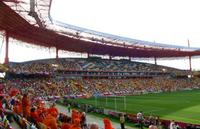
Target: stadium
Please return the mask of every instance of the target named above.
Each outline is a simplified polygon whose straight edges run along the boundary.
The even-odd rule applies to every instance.
[[[200,57],[200,48],[192,47],[191,48],[188,41],[188,47],[184,46],[164,44],[124,37],[97,31],[91,29],[73,25],[58,21],[52,18],[50,12],[53,0],[0,0],[0,38],[2,42],[1,51],[5,44],[5,58],[4,63],[0,65],[0,73],[1,78],[0,85],[0,129],[59,129],[135,129],[139,128],[160,129],[196,129],[200,128],[200,104],[200,72],[192,70],[192,59]],[[13,42],[19,45],[30,46],[49,51],[53,49],[55,57],[51,58],[32,60],[21,62],[10,61],[9,54],[13,53],[17,55],[17,51],[8,51]],[[158,64],[157,60],[173,60],[185,58],[190,67],[185,70]],[[76,53],[83,56],[76,57],[72,56],[67,58],[61,57],[60,54],[65,52]],[[153,63],[141,62],[144,59],[152,60]]]

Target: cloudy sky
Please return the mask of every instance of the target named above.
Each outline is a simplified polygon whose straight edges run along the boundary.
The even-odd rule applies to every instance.
[[[187,39],[191,40],[190,41],[191,47],[200,47],[200,7],[199,9],[200,1],[198,0],[53,0],[52,6],[51,15],[53,19],[74,25],[94,30],[111,34],[123,36],[131,38],[161,43],[178,45],[183,46],[187,46]],[[45,58],[52,58],[56,56],[53,50],[35,48],[19,45],[13,42],[10,46],[10,60],[15,61],[22,61],[34,59]],[[170,61],[166,60],[164,61],[158,61],[159,64],[171,66],[184,69],[188,69],[189,65],[187,58],[182,60]],[[200,69],[200,60],[195,58],[192,63],[194,69]],[[1,57],[1,61],[3,60],[4,50],[4,46],[2,46],[0,53]],[[66,53],[60,56],[67,56],[70,54]]]

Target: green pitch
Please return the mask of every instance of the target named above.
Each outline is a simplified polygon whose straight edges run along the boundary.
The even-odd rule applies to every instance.
[[[150,94],[134,96],[118,97],[96,98],[84,99],[80,99],[74,100],[80,103],[86,103],[109,109],[125,112],[133,113],[135,114],[139,111],[143,111],[145,116],[151,114],[156,115],[161,117],[159,118],[171,120],[173,119],[177,121],[179,121],[191,123],[200,124],[200,90],[195,90],[191,91],[185,91],[169,93],[164,93]]]

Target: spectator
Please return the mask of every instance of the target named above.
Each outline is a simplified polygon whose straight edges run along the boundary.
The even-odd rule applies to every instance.
[[[68,113],[72,112],[71,111],[71,105],[69,104],[67,105]]]
[[[151,125],[150,124],[149,129],[158,129],[157,126],[153,125]]]
[[[168,128],[173,129],[177,129],[176,125],[174,120],[173,119],[170,123],[170,127]]]
[[[71,118],[70,118],[66,116],[65,115],[62,121],[62,124],[61,129],[70,129],[71,127]]]
[[[137,113],[137,119],[140,129],[143,129],[144,119],[143,112],[141,111]]]
[[[125,118],[123,113],[121,113],[120,116],[120,121],[121,129],[125,129]]]
[[[81,128],[83,129],[87,129],[87,125],[86,116],[85,112],[81,112],[80,115],[80,120]]]
[[[28,97],[28,93],[25,93],[23,96],[22,101],[22,105],[23,115],[25,118],[29,118],[30,114],[30,104],[31,106],[29,95]]]
[[[97,123],[93,123],[91,124],[89,129],[99,129],[99,127]]]
[[[112,126],[112,125],[111,121],[107,118],[105,118],[103,119],[104,125],[104,129],[114,129]]]
[[[56,118],[55,114],[57,114],[57,112],[53,111],[51,112],[49,112],[45,118],[43,122],[48,128],[53,129],[57,129],[58,127]]]
[[[69,128],[72,129],[81,129],[80,124],[80,119],[76,118],[73,123],[71,127]]]

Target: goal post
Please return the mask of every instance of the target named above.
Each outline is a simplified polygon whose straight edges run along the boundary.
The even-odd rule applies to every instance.
[[[96,107],[102,107],[106,109],[111,109],[117,111],[121,111],[126,112],[127,110],[127,100],[126,96],[107,96],[101,97],[97,96],[99,97],[96,96],[94,99],[95,102],[94,103]]]

